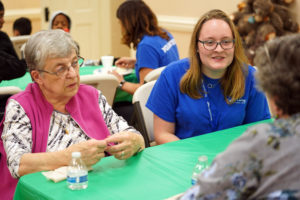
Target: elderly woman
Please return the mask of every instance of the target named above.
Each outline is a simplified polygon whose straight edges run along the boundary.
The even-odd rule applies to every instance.
[[[256,90],[254,77],[253,75],[255,70],[252,66],[248,66],[242,45],[241,39],[233,23],[227,15],[222,10],[211,10],[203,15],[199,20],[196,25],[193,32],[190,45],[190,55],[188,59],[184,59],[174,62],[167,66],[158,79],[153,89],[146,105],[154,114],[154,131],[155,141],[159,144],[165,143],[208,133],[248,123],[270,118],[269,108],[265,96],[261,92]]]
[[[248,130],[228,147],[226,151],[216,157],[211,166],[208,170],[203,172],[198,179],[198,184],[183,195],[182,200],[205,199],[300,199],[300,153],[300,73],[300,34],[296,34],[274,39],[258,50],[254,60],[255,64],[258,68],[257,78],[260,86],[266,93],[269,98],[271,109],[276,117],[274,123],[262,124],[252,127]]]
[[[103,158],[106,152],[119,159],[127,159],[144,148],[144,141],[142,136],[122,118],[116,115],[101,92],[90,86],[80,84],[79,68],[84,61],[77,53],[77,47],[69,34],[61,30],[50,30],[36,33],[28,40],[25,51],[26,61],[34,83],[28,85],[25,91],[14,96],[7,102],[5,118],[1,125],[2,140],[1,145],[1,175],[7,162],[11,177],[17,178],[26,174],[46,170],[51,170],[68,164],[71,158],[71,152],[77,151],[81,152],[84,161],[87,166],[91,166]],[[7,176],[5,181],[9,182],[12,178]]]

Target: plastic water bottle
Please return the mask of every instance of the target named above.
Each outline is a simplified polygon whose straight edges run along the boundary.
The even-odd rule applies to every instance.
[[[198,161],[193,170],[191,182],[193,186],[194,185],[197,183],[197,179],[198,175],[202,173],[208,166],[208,160],[207,156],[203,155],[201,156],[199,156]]]
[[[72,152],[72,159],[70,165],[68,166],[67,177],[67,181],[68,187],[72,190],[77,190],[86,189],[88,186],[88,172],[87,168],[81,158],[81,153],[79,152]]]

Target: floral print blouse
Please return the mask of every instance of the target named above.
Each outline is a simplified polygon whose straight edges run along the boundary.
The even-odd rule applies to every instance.
[[[280,119],[268,124],[261,124],[251,127],[240,137],[236,140],[222,153],[217,156],[210,167],[198,177],[198,183],[183,194],[179,199],[182,200],[208,200],[227,199],[231,200],[242,199],[263,199],[267,200],[296,199],[300,199],[300,112],[287,119]]]

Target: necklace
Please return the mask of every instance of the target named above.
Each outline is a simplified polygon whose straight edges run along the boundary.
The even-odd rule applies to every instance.
[[[70,133],[69,129],[70,131],[70,124],[71,122],[70,115],[63,114],[57,111],[55,111],[52,116],[53,118],[54,123],[58,125],[58,130],[61,129],[62,129],[62,130],[64,134],[68,134]]]
[[[215,88],[215,86],[219,83],[213,83],[215,84],[209,83],[207,84],[207,88]]]
[[[208,77],[204,75],[203,80],[203,82],[201,83],[205,84],[206,88],[209,89],[215,88],[219,83],[219,79],[213,79]]]

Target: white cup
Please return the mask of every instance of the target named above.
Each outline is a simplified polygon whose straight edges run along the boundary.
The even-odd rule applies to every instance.
[[[114,56],[102,56],[101,59],[103,67],[107,70],[108,70],[112,67],[114,59]]]

